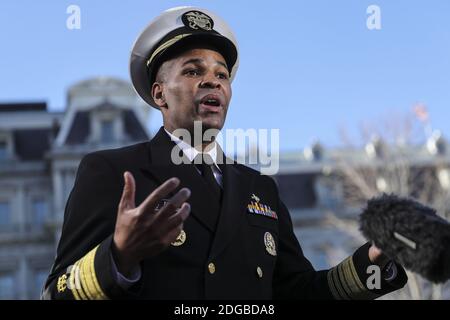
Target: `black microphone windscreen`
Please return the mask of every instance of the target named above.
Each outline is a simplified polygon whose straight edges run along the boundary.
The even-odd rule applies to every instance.
[[[444,282],[450,278],[450,223],[436,214],[435,210],[412,199],[383,194],[382,196],[369,200],[366,208],[360,216],[360,230],[366,238],[374,242],[376,246],[382,250],[384,254],[410,270],[420,274],[425,278],[436,283]]]

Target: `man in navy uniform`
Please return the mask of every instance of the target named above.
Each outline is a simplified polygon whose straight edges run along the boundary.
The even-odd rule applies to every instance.
[[[359,248],[354,254],[332,269],[316,271],[304,255],[295,235],[288,210],[279,198],[277,187],[273,179],[243,165],[223,160],[223,152],[214,139],[196,144],[182,140],[176,132],[181,128],[194,135],[194,122],[199,121],[204,129],[222,130],[231,96],[231,83],[238,67],[238,49],[235,38],[226,23],[211,11],[190,7],[179,7],[163,12],[139,36],[132,50],[130,64],[131,78],[136,91],[145,101],[162,112],[164,125],[151,141],[113,150],[94,152],[84,157],[79,166],[75,183],[67,203],[56,259],[43,291],[44,299],[373,299],[405,286],[407,279],[402,267],[384,256],[377,248],[368,243]],[[369,288],[367,268],[375,263],[383,270],[380,288]],[[176,164],[173,155],[182,156],[182,164]]]

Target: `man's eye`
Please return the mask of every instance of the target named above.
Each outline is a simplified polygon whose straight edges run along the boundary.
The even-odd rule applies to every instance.
[[[184,73],[187,75],[191,76],[195,76],[199,75],[199,72],[196,70],[188,70]]]
[[[225,80],[229,78],[229,75],[226,73],[219,73],[218,76],[218,78],[222,79],[226,79]]]

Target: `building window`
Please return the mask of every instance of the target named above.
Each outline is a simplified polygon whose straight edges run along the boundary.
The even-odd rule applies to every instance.
[[[101,142],[104,143],[110,143],[114,141],[114,124],[112,120],[105,120],[101,121]]]
[[[8,158],[7,157],[7,145],[6,141],[1,141],[0,139],[0,160]]]
[[[5,228],[10,227],[11,221],[11,217],[10,206],[9,202],[3,201],[1,202],[0,203],[0,230]]]
[[[48,272],[49,271],[42,269],[40,269],[35,271],[34,276],[34,287],[32,293],[31,299],[39,299],[42,289],[47,278]]]
[[[37,226],[39,227],[43,225],[46,221],[46,219],[48,212],[48,207],[47,202],[43,199],[34,199],[32,202],[32,222],[33,226]]]
[[[15,288],[14,281],[14,274],[12,273],[0,273],[0,299],[4,300],[9,299],[13,299],[17,297],[15,297],[14,288]]]

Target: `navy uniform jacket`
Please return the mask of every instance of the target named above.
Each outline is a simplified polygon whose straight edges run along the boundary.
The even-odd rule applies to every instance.
[[[352,256],[330,270],[316,271],[305,257],[294,233],[292,223],[287,209],[280,199],[274,179],[237,163],[221,166],[223,175],[223,202],[216,201],[202,177],[192,164],[174,165],[169,157],[175,145],[162,128],[151,141],[118,149],[95,152],[85,156],[79,166],[75,183],[66,206],[62,231],[55,261],[43,291],[43,298],[60,299],[236,299],[370,299],[403,287],[407,280],[404,270],[399,265],[397,278],[389,283],[383,280],[380,289],[369,290],[366,285],[367,275],[369,243],[362,246]],[[118,206],[124,185],[123,176],[124,171],[130,171],[136,180],[136,205],[140,204],[156,187],[171,177],[178,177],[181,182],[180,188],[187,187],[192,191],[190,199],[191,213],[184,225],[186,239],[183,245],[170,247],[155,257],[144,260],[141,264],[142,278],[134,285],[125,291],[116,283],[111,262],[111,247]],[[265,208],[275,212],[277,217],[251,213],[251,208]],[[257,207],[251,195],[256,195],[259,201]],[[270,251],[271,237],[274,251]]]

